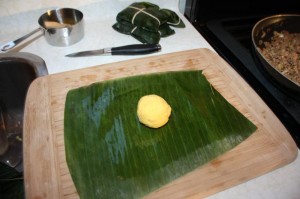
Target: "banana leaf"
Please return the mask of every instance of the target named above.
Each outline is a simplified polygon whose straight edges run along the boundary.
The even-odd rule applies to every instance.
[[[149,193],[197,168],[236,146],[249,136],[256,130],[256,126],[241,114],[214,89],[200,71],[186,71],[184,72],[174,72],[151,74],[125,78],[101,82],[69,91],[66,98],[64,128],[66,158],[69,169],[77,191],[82,199],[105,198],[113,199],[128,198],[141,198]],[[149,94],[156,94],[164,98],[173,107],[169,122],[163,127],[156,129],[149,128],[140,123],[136,114],[137,103],[140,97]]]

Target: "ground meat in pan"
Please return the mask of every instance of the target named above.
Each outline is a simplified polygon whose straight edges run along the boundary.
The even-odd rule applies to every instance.
[[[274,31],[273,36],[270,42],[264,42],[265,47],[259,50],[268,62],[279,71],[286,77],[299,85],[300,85],[300,33],[290,33],[287,31],[282,31],[280,32]]]

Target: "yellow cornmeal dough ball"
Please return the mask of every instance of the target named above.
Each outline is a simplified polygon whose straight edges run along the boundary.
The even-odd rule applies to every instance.
[[[164,126],[168,121],[171,114],[171,108],[169,104],[161,97],[157,95],[153,94],[149,95],[148,95],[141,97],[138,103],[137,110],[137,114],[140,122],[151,128],[158,128]]]

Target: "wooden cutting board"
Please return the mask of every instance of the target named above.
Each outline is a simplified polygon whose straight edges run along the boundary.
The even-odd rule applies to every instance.
[[[159,72],[187,70],[202,70],[208,80],[225,98],[258,127],[256,132],[238,146],[203,166],[174,181],[144,197],[148,199],[161,198],[202,198],[244,182],[292,162],[297,157],[297,146],[286,129],[273,113],[260,98],[231,67],[215,53],[207,49],[196,49],[186,51],[137,59],[76,70],[42,77],[35,80],[30,86],[26,100],[24,122],[24,172],[26,197],[31,199],[54,198],[79,198],[69,172],[65,158],[64,139],[64,108],[66,95],[69,90],[96,82],[128,76]]]

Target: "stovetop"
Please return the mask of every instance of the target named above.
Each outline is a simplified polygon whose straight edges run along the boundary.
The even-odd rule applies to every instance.
[[[256,55],[252,46],[251,33],[252,29],[256,22],[265,17],[270,15],[270,13],[264,14],[259,13],[235,14],[228,14],[223,10],[224,14],[220,13],[213,15],[206,14],[205,16],[193,13],[188,16],[189,19],[194,26],[218,53],[238,72],[259,95],[272,110],[281,121],[293,137],[299,148],[300,148],[300,100],[291,94],[286,92],[278,86],[264,70],[256,56]],[[205,10],[202,6],[201,10]],[[288,13],[287,11],[283,13]],[[277,10],[278,13],[281,13]]]

